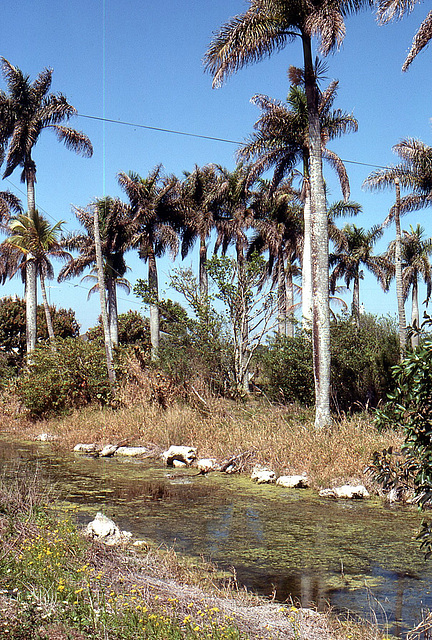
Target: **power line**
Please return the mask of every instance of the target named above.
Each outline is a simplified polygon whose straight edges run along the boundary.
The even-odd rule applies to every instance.
[[[78,117],[127,126],[166,133],[191,137],[221,142],[238,145],[242,145],[244,143],[239,141],[207,135],[199,134],[166,128],[157,127],[143,124],[129,122],[129,121],[118,120],[78,113]],[[383,165],[375,164],[351,160],[346,160],[342,159],[342,162],[356,165],[380,168],[387,168]]]

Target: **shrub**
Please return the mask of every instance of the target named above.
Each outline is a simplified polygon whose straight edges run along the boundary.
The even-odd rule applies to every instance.
[[[70,338],[57,343],[57,351],[53,352],[49,346],[38,347],[32,355],[30,364],[16,382],[16,392],[20,401],[27,410],[30,417],[38,419],[67,412],[73,408],[80,407],[95,401],[105,405],[112,399],[112,393],[107,374],[104,347],[97,343],[87,343],[79,339]]]
[[[361,316],[359,328],[347,317],[338,318],[331,323],[331,345],[332,355],[331,380],[332,406],[335,411],[346,412],[377,405],[391,387],[392,381],[391,369],[398,359],[398,344],[394,322],[388,318],[377,318],[371,315]],[[266,392],[272,400],[286,402],[297,401],[306,406],[314,403],[314,388],[311,339],[303,333],[291,338],[277,337],[271,340],[267,352],[263,352],[261,359],[264,377],[264,385]]]

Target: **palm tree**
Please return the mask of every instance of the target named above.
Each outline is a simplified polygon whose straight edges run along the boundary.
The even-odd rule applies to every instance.
[[[24,272],[29,261],[32,261],[36,273],[40,279],[41,290],[49,338],[54,351],[55,349],[55,337],[48,300],[46,292],[45,279],[54,277],[54,270],[50,258],[54,257],[64,259],[70,258],[70,254],[62,247],[59,237],[64,223],[60,221],[52,226],[38,211],[34,209],[33,216],[20,214],[9,222],[10,236],[5,240],[5,244],[15,249],[17,253],[21,255],[21,260],[17,260],[15,272],[20,269]]]
[[[178,200],[178,180],[174,177],[166,177],[162,175],[162,168],[159,164],[152,170],[147,177],[143,178],[135,173],[119,173],[118,177],[119,183],[127,195],[130,203],[133,220],[132,226],[133,230],[132,245],[138,248],[140,258],[148,263],[148,284],[150,315],[150,327],[151,355],[152,359],[156,360],[159,344],[158,276],[156,258],[161,256],[168,249],[174,258],[178,252],[179,234],[181,227],[181,218]]]
[[[405,302],[408,297],[410,289],[412,294],[412,304],[411,325],[414,329],[411,338],[411,344],[413,348],[419,346],[419,335],[417,331],[419,327],[418,280],[419,282],[420,275],[427,286],[427,290],[426,305],[429,300],[432,289],[432,270],[429,258],[432,254],[432,238],[424,239],[425,230],[418,223],[415,229],[410,225],[410,232],[402,231],[401,249],[402,257],[402,274],[403,296]],[[394,263],[395,257],[396,241],[393,241],[389,246],[387,254],[389,259]]]
[[[330,276],[330,292],[335,293],[337,281],[343,278],[347,287],[353,282],[352,316],[358,326],[360,319],[360,298],[359,293],[360,281],[364,276],[361,266],[365,267],[375,275],[385,289],[386,288],[389,263],[385,256],[373,256],[373,248],[378,239],[384,234],[381,226],[374,226],[368,231],[355,225],[347,224],[337,232],[335,228],[333,240],[335,246],[335,251],[329,255],[329,263],[333,270]]]
[[[309,166],[310,157],[306,95],[303,88],[295,84],[304,77],[301,70],[291,67],[288,74],[292,82],[286,104],[261,95],[253,96],[252,101],[262,109],[262,115],[254,126],[256,132],[238,152],[239,158],[248,161],[254,161],[253,170],[260,173],[274,166],[274,174],[272,182],[272,189],[298,162],[302,163],[302,192],[304,204],[304,236],[302,267],[302,314],[305,327],[310,325],[312,301],[311,278],[311,236]],[[334,80],[324,92],[319,94],[319,112],[321,131],[323,156],[337,172],[344,198],[348,200],[350,191],[348,177],[342,160],[333,152],[326,147],[328,141],[350,131],[356,131],[358,126],[356,119],[350,114],[332,108],[335,99],[338,83]]]
[[[213,201],[213,197],[216,184],[216,176],[215,167],[210,164],[201,168],[196,165],[194,171],[185,174],[185,178],[181,186],[181,199],[185,218],[182,233],[182,240],[181,253],[184,258],[197,238],[199,238],[200,245],[199,254],[199,287],[201,300],[205,300],[208,296],[208,279],[206,267],[207,255],[207,243],[211,233],[215,226],[217,217]]]
[[[363,184],[368,188],[378,190],[394,186],[396,193],[395,205],[391,209],[384,223],[386,225],[394,219],[396,228],[395,259],[396,289],[398,307],[399,325],[400,359],[404,358],[406,347],[406,324],[403,291],[402,272],[402,260],[400,215],[413,211],[417,211],[431,204],[432,184],[432,148],[420,141],[415,139],[408,138],[401,141],[393,147],[393,151],[402,159],[399,164],[381,169],[371,173]],[[401,187],[411,190],[411,192],[401,198],[400,191]]]
[[[421,0],[378,0],[378,18],[381,24],[385,24],[392,20],[402,18],[405,14],[410,13]],[[432,10],[430,10],[418,30],[414,37],[411,48],[403,65],[401,70],[406,71],[411,63],[421,50],[429,43],[432,38]]]
[[[96,266],[96,250],[94,228],[94,218],[97,211],[100,229],[102,258],[104,266],[104,277],[107,294],[107,305],[110,340],[114,346],[118,346],[118,326],[117,287],[122,285],[127,268],[125,257],[126,252],[130,249],[132,240],[132,213],[129,207],[118,198],[107,196],[96,200],[86,208],[75,207],[74,212],[85,232],[71,235],[66,239],[65,244],[69,250],[74,250],[79,252],[77,256],[71,259],[62,269],[59,274],[59,281],[81,275],[87,268]]]
[[[5,58],[1,58],[1,70],[9,92],[0,91],[0,148],[6,151],[6,167],[2,178],[10,176],[17,167],[22,167],[21,180],[27,184],[28,217],[35,217],[35,197],[36,165],[31,155],[42,131],[46,129],[52,129],[59,140],[69,148],[86,157],[91,157],[93,150],[89,138],[83,133],[64,125],[77,111],[61,93],[50,93],[53,69],[44,69],[33,82],[18,68],[14,66]],[[26,302],[27,349],[30,353],[35,348],[36,340],[36,279],[35,264],[30,254],[26,271]]]
[[[267,267],[269,276],[273,278],[273,286],[277,287],[278,319],[278,335],[294,336],[294,326],[292,319],[294,304],[294,287],[293,278],[301,274],[299,263],[303,241],[302,209],[296,202],[296,195],[292,188],[291,179],[286,179],[280,182],[276,190],[269,190],[270,184],[263,181],[259,190],[252,202],[252,207],[255,219],[253,223],[255,234],[250,243],[248,253],[268,251],[269,255]]]
[[[257,61],[281,49],[289,42],[299,37],[302,43],[304,63],[304,82],[307,101],[310,168],[312,226],[312,248],[311,253],[313,300],[312,321],[316,408],[315,426],[320,427],[330,423],[330,333],[328,263],[328,234],[325,191],[322,170],[321,133],[319,117],[317,85],[312,53],[312,36],[318,36],[320,43],[320,51],[325,56],[340,45],[345,34],[344,17],[365,7],[371,7],[374,0],[298,0],[291,2],[284,0],[249,0],[249,9],[243,14],[233,18],[218,31],[205,54],[206,69],[213,74],[213,86],[220,86],[226,77],[249,63]]]

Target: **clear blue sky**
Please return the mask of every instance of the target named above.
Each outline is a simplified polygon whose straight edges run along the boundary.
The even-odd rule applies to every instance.
[[[287,67],[302,64],[300,42],[291,43],[281,52],[232,76],[220,90],[211,89],[211,77],[203,72],[202,58],[213,34],[224,21],[248,8],[243,0],[160,0],[156,2],[100,0],[59,2],[51,0],[17,0],[3,5],[0,54],[33,78],[46,66],[54,69],[52,91],[62,91],[81,114],[241,141],[250,134],[260,111],[249,100],[257,92],[284,100],[288,91]],[[340,51],[328,57],[328,81],[337,78],[340,82],[336,106],[353,113],[359,121],[359,130],[330,145],[344,160],[383,166],[397,161],[390,148],[402,138],[416,137],[431,145],[431,50],[423,51],[405,74],[400,70],[416,29],[429,10],[423,3],[404,21],[379,28],[371,12],[347,19],[347,35]],[[168,173],[181,173],[212,161],[234,169],[235,145],[114,124],[78,117],[70,123],[88,134],[96,150],[92,159],[84,159],[65,149],[48,130],[42,134],[34,153],[37,169],[36,199],[39,209],[56,220],[65,220],[70,231],[77,226],[70,205],[84,206],[102,195],[123,196],[115,178],[118,171],[135,171],[144,176],[160,162]],[[361,184],[373,167],[348,163],[352,198],[363,205],[363,213],[354,223],[369,228],[385,219],[393,197],[392,193],[375,194],[362,191]],[[96,323],[99,312],[97,294],[87,302],[86,286],[77,281],[59,285],[53,280],[49,296],[56,305],[74,308],[83,331]],[[385,295],[368,276],[361,285],[361,299],[368,312],[395,313],[394,290]],[[431,210],[404,217],[403,229],[420,222],[432,235]],[[132,283],[146,276],[147,266],[130,253],[128,278]],[[120,312],[141,307],[132,295],[120,294]],[[333,200],[340,199],[339,189],[329,169],[324,169]],[[3,295],[23,292],[19,278],[5,284]],[[1,185],[16,192],[22,188],[18,172]],[[165,278],[172,265],[167,258],[160,262],[161,280]],[[384,250],[395,232],[390,228],[376,250]],[[186,258],[184,266],[196,265],[197,253]]]

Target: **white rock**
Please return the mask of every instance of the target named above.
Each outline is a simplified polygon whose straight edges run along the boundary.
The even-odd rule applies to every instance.
[[[177,460],[189,465],[196,459],[196,448],[184,446],[176,446],[172,445],[169,449],[162,454],[163,459],[166,465],[173,466],[173,462]]]
[[[150,451],[146,447],[142,446],[138,446],[132,447],[122,446],[115,451],[115,455],[119,455],[132,457],[136,457],[147,454]]]
[[[94,443],[80,443],[75,446],[73,450],[74,452],[85,453],[92,453],[97,452],[101,449]]]
[[[120,531],[118,527],[114,522],[106,516],[99,511],[96,515],[95,519],[88,524],[85,531],[87,535],[91,535],[100,538],[106,538],[112,536],[116,536],[120,537]]]
[[[184,462],[180,460],[174,459],[172,463],[172,466],[175,468],[186,468],[187,466],[186,462]]]
[[[276,476],[275,472],[267,468],[259,466],[255,466],[253,470],[251,476],[252,481],[256,481],[258,483],[256,484],[273,483],[276,481]]]
[[[35,437],[35,441],[46,442],[48,442],[53,441],[58,439],[58,436],[51,434],[45,433],[41,433],[43,434],[40,434]]]
[[[309,480],[305,474],[301,475],[281,476],[276,480],[276,485],[281,486],[285,488],[305,488],[309,487]]]
[[[104,446],[102,450],[100,451],[99,456],[102,457],[109,457],[113,456],[116,452],[118,448],[118,446],[110,444]]]
[[[211,471],[214,471],[216,466],[216,461],[215,459],[211,459],[207,458],[209,459],[201,459],[197,461],[197,466],[198,470],[202,473],[207,473]]]
[[[360,499],[369,497],[369,493],[366,488],[362,485],[353,486],[349,485],[344,485],[340,487],[336,487],[332,489],[325,489],[320,491],[319,496],[326,497],[348,499]]]

